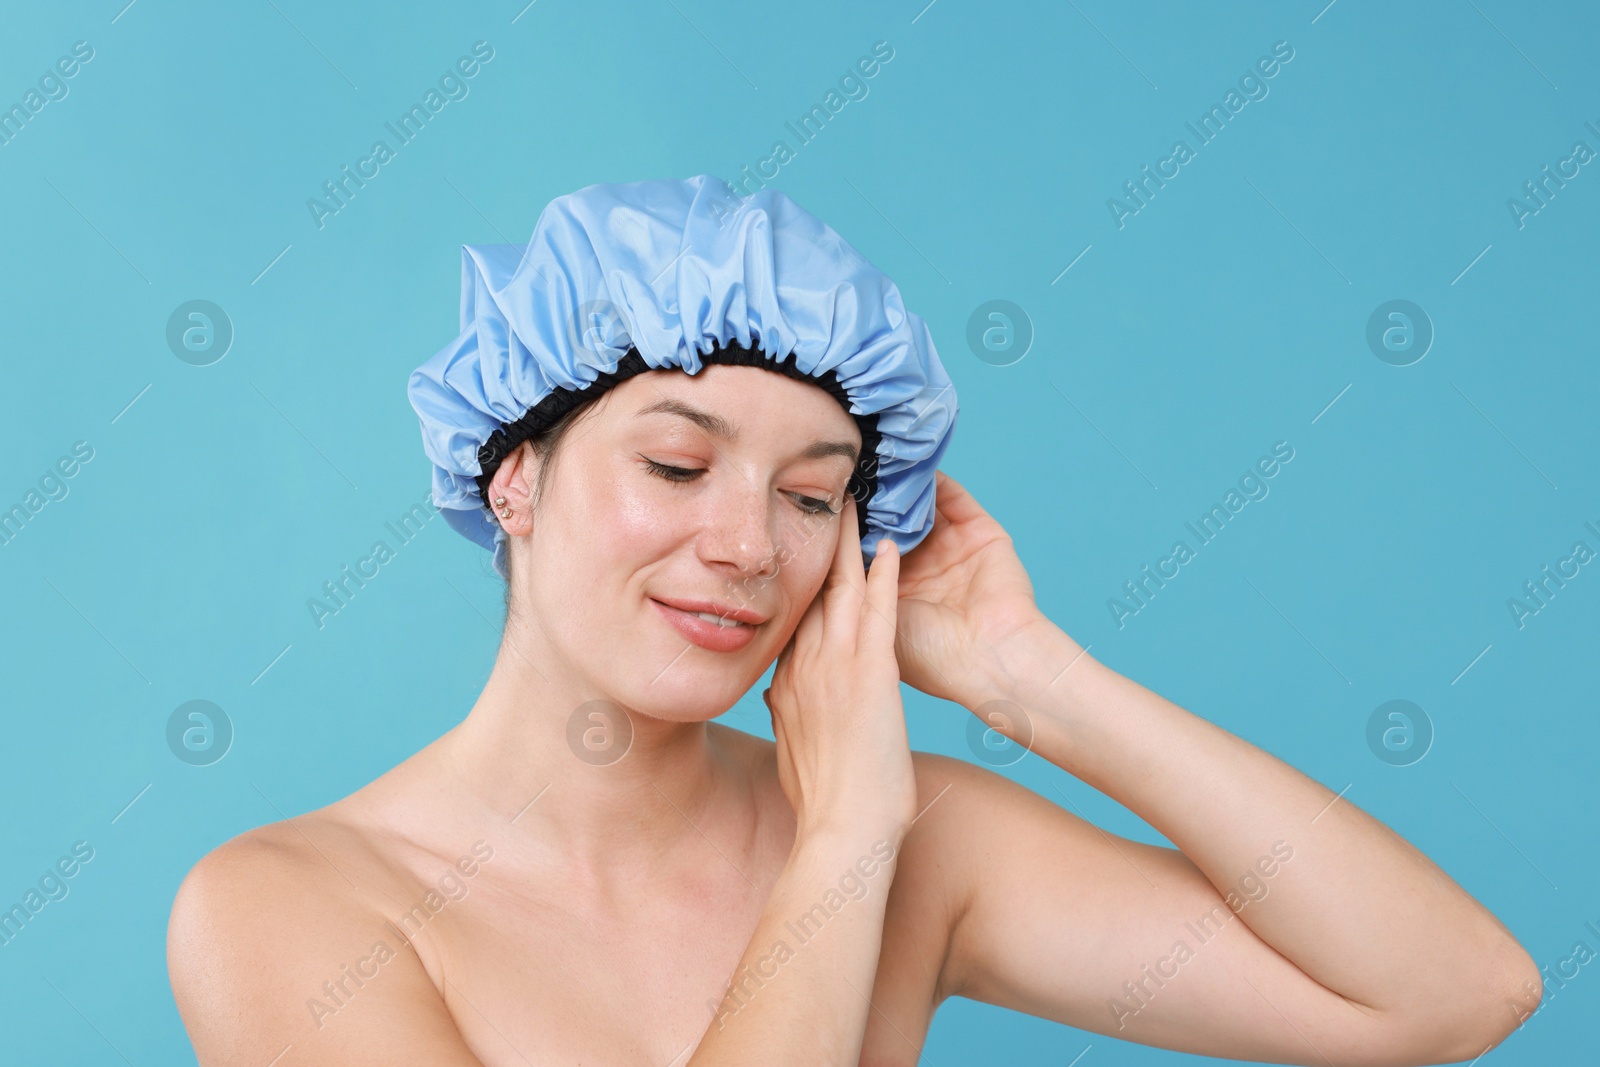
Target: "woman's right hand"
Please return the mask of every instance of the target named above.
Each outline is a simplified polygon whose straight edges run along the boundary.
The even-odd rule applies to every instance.
[[[865,570],[854,500],[846,493],[837,547],[827,577],[777,660],[772,685],[763,695],[770,710],[777,749],[779,781],[798,818],[797,845],[817,834],[836,832],[881,836],[889,833],[897,844],[914,818],[917,793],[899,686],[900,675],[894,649],[898,597],[899,549],[891,540],[881,540],[869,577]]]

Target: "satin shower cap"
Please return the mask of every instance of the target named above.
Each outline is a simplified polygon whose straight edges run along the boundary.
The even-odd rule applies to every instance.
[[[488,484],[504,456],[580,403],[636,373],[672,367],[694,374],[710,363],[758,366],[818,385],[836,397],[862,430],[863,449],[848,489],[856,499],[864,554],[871,560],[879,537],[890,537],[905,553],[933,529],[936,468],[949,443],[957,416],[956,395],[923,319],[905,309],[898,287],[832,229],[772,188],[742,197],[719,178],[701,177],[590,186],[555,199],[542,211],[529,244],[464,245],[459,336],[410,374],[407,396],[419,417],[425,454],[433,462],[432,499],[452,528],[493,553],[495,571],[506,578],[506,535],[487,503]]]

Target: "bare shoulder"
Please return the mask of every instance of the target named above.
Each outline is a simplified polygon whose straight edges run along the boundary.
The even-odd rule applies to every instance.
[[[902,868],[935,868],[944,892],[950,896],[953,911],[959,913],[966,901],[968,866],[987,848],[997,830],[996,821],[1008,809],[1027,802],[1027,797],[1041,798],[996,773],[963,759],[913,749],[912,758],[918,793],[917,814],[904,842]]]
[[[1073,840],[1073,832],[1094,832],[1091,827],[1039,794],[986,767],[958,758],[913,749],[911,753],[918,794],[918,815],[901,843],[893,898],[898,912],[915,912],[919,922],[953,926],[965,912],[984,870],[1005,861],[1005,853],[1018,842],[1046,829],[1056,831],[1055,841]],[[775,742],[714,721],[708,725],[724,751],[734,754],[768,787],[773,804],[787,805],[777,781]]]
[[[911,755],[918,785],[919,801],[919,813],[926,814],[928,805],[938,798],[940,803],[949,798],[946,794],[955,793],[957,799],[980,796],[990,798],[1007,787],[1018,788],[1000,775],[963,759],[913,749]]]
[[[341,921],[361,921],[363,910],[359,892],[328,855],[328,831],[343,832],[351,845],[359,842],[359,835],[314,814],[300,817],[300,823],[322,823],[312,829],[325,843],[320,850],[302,827],[290,821],[270,824],[243,833],[206,854],[186,875],[176,895],[169,924],[169,960],[175,982],[190,975],[190,963],[206,978],[218,978],[228,968],[227,951],[234,946],[275,951],[280,943],[260,946],[246,945],[254,933],[279,932],[286,922],[309,923],[315,928]]]
[[[1044,816],[1059,815],[1061,810],[1045,798],[1003,776],[966,760],[913,749],[911,753],[918,792],[918,817],[905,843],[923,854],[953,846],[981,844],[983,837],[994,837],[994,818],[1007,814]],[[774,741],[716,721],[707,725],[722,750],[732,754],[757,776],[769,780],[773,789],[777,789],[776,748]]]
[[[912,756],[918,791],[918,813],[913,828],[925,840],[981,847],[985,839],[993,840],[1003,828],[994,824],[997,817],[1024,817],[1060,811],[1048,799],[996,772],[966,760],[913,749]]]
[[[923,1033],[941,1002],[960,992],[961,975],[951,967],[958,928],[973,901],[986,868],[1003,860],[1001,837],[1031,803],[1045,803],[1040,797],[990,770],[961,759],[915,750],[911,751],[918,795],[917,817],[901,842],[885,920],[883,953],[873,995],[874,1004],[906,1032]],[[883,1062],[900,1062],[904,1038],[894,1031],[870,1034],[870,1045]]]
[[[988,768],[963,759],[914,750],[912,754],[918,792],[918,815],[905,839],[897,882],[905,878],[924,896],[938,896],[947,926],[953,930],[970,908],[983,879],[1009,864],[1021,848],[1047,840],[1062,863],[1071,864],[1074,850],[1096,832],[1091,825],[1069,813],[1044,796]]]
[[[251,830],[207,853],[186,876],[176,894],[168,927],[168,968],[174,996],[202,1064],[266,1063],[293,1045],[300,1063],[410,1062],[424,1048],[443,1064],[474,1064],[416,950],[384,916],[375,899],[385,888],[381,852],[361,827],[325,810]]]

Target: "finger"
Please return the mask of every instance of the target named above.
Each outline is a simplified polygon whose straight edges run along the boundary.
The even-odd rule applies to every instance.
[[[866,578],[854,498],[847,494],[839,515],[840,529],[835,551],[821,597],[825,602],[824,640],[831,644],[836,643],[841,647],[854,647],[862,601],[865,594]]]
[[[939,535],[951,525],[951,520],[936,506],[934,513],[934,520],[928,535],[923,540],[913,551],[927,543],[939,544],[943,540]]]
[[[821,644],[824,631],[824,619],[825,607],[822,596],[818,594],[807,606],[789,641],[780,655],[780,665],[792,660],[797,651],[808,650]]]
[[[774,674],[775,678],[785,667],[792,655],[794,644],[793,634],[785,644],[775,659]]]
[[[901,558],[898,545],[889,538],[882,538],[878,543],[872,568],[868,575],[858,634],[858,648],[888,651],[892,653],[896,631],[899,593],[898,580]]]
[[[839,535],[823,587],[824,591],[849,588],[850,563],[861,566],[860,540],[858,535],[859,525],[854,498],[846,494],[838,515],[839,523]]]
[[[936,470],[936,511],[946,517],[951,523],[958,523],[980,517],[988,517],[988,513],[980,506],[976,500],[958,481],[941,470]]]
[[[770,698],[770,690],[763,693],[763,699],[769,712],[769,718],[774,737],[774,743],[781,748],[786,745],[783,717],[777,711]]]

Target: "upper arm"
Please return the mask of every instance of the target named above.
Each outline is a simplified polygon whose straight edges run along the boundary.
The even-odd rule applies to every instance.
[[[1368,1065],[1437,1062],[1438,1040],[1424,1047],[1397,1021],[1319,984],[1255,934],[1237,914],[1270,889],[1270,879],[1240,871],[1246,889],[1225,898],[1181,851],[1138,843],[1103,831],[1014,782],[963,761],[950,761],[953,788],[927,818],[937,817],[942,850],[954,856],[958,899],[941,986],[950,992],[1121,1039],[1204,1055],[1300,1064]]]
[[[292,1048],[288,1062],[300,1065],[424,1064],[454,1067],[482,1067],[461,1036],[415,951],[382,918],[362,905],[351,885],[327,860],[268,828],[234,839],[203,858],[188,875],[177,893],[168,929],[168,968],[174,995],[200,1063],[206,1067],[267,1064]]]

